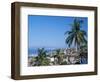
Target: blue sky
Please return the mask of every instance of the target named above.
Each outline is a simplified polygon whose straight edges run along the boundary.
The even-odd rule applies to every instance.
[[[70,23],[71,24],[72,24],[75,17],[58,16],[45,16],[33,15],[29,15],[28,18],[28,47],[31,48],[40,48],[44,47],[49,48],[64,48],[68,46],[65,44],[65,37],[64,33],[69,30],[71,29]],[[82,29],[86,31],[87,33],[87,28],[88,28],[87,26],[88,20],[85,16],[84,18],[81,18],[84,22],[82,26]]]

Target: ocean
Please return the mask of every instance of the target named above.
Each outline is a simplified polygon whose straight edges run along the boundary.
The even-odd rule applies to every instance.
[[[28,51],[28,56],[37,56],[38,54],[38,48],[29,48]],[[58,48],[46,48],[44,49],[48,52],[50,52],[57,49]]]

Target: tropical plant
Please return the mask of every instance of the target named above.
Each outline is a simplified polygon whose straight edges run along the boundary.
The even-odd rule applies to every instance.
[[[40,66],[49,65],[49,61],[46,56],[46,50],[43,48],[39,49],[38,50],[38,57],[37,55],[36,60],[35,63],[36,61],[36,66]]]
[[[83,54],[87,53],[88,49],[87,51],[87,43],[80,46],[80,53]]]
[[[61,53],[61,50],[60,49],[56,49],[56,56],[58,60],[58,62],[56,63],[61,64],[63,60],[63,55],[65,54]]]
[[[84,44],[80,46],[80,55],[81,61],[80,59],[81,64],[85,64],[84,63],[86,64],[87,63],[88,55],[87,56],[88,53],[87,44]]]
[[[78,18],[75,18],[72,24],[71,25],[71,30],[70,31],[66,31],[65,33],[66,37],[66,41],[65,39],[66,44],[68,44],[69,48],[73,43],[76,48],[76,50],[77,52],[80,47],[80,45],[87,42],[86,37],[87,39],[87,33],[83,30],[81,28],[84,21]]]

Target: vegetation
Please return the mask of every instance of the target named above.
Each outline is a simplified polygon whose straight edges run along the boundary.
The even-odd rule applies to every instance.
[[[71,55],[76,53],[76,54],[80,54],[79,55],[76,60],[79,60],[75,62],[74,64],[81,64],[79,63],[84,61],[80,60],[80,59],[84,58],[87,59],[87,33],[83,30],[82,29],[82,25],[84,22],[83,20],[76,18],[75,18],[73,22],[70,26],[71,26],[71,30],[65,32],[66,40],[65,38],[65,43],[70,47],[71,47],[73,44],[76,49],[72,50],[70,49],[71,53],[69,52]],[[65,52],[64,54],[64,50],[65,50],[67,49],[62,50],[64,49],[60,49],[52,50],[52,56],[51,54],[50,56],[51,53],[47,53],[47,51],[43,48],[39,48],[38,51],[38,56],[32,58],[32,61],[29,63],[34,65],[32,66],[40,66],[55,65],[64,65],[73,64],[73,63],[72,61],[71,63],[70,58],[71,56],[70,57],[66,57],[68,56]],[[52,60],[49,58],[54,58],[54,61],[50,61]],[[68,58],[68,61],[65,60],[67,59],[63,60],[65,59],[63,58]],[[76,51],[75,53],[74,50]],[[35,62],[34,64],[32,63]]]
[[[80,46],[80,58],[82,59],[83,58],[87,59],[85,61],[87,61],[88,57],[87,53],[88,55],[87,51],[88,52],[87,48],[87,44],[84,44]],[[81,63],[84,63],[84,60],[83,61],[81,60]]]
[[[63,60],[63,55],[65,54],[61,53],[61,50],[60,49],[56,49],[56,55],[58,62],[56,63],[61,64]]]
[[[46,50],[45,52],[44,48],[40,48],[42,49],[38,49],[38,57],[37,55],[36,59],[35,63],[36,61],[36,66],[38,66],[49,65],[49,61],[46,56]]]
[[[77,18],[75,18],[73,23],[71,25],[71,30],[66,32],[65,31],[66,38],[65,42],[66,42],[67,45],[68,43],[69,48],[73,43],[75,47],[76,45],[76,48],[77,52],[80,48],[80,45],[87,42],[86,38],[87,36],[86,32],[85,31],[81,29],[81,25],[83,24],[83,20],[81,20]]]
[[[76,50],[80,55],[80,59],[81,57],[80,61],[81,63],[82,58],[85,57],[86,57],[86,60],[87,58],[86,55],[87,57],[87,35],[85,31],[81,29],[82,25],[84,22],[84,21],[77,18],[75,18],[73,23],[71,25],[71,30],[66,32],[65,33],[65,34],[67,37],[65,41],[67,45],[68,44],[69,47],[74,44],[75,47],[76,45]],[[79,63],[79,62],[78,61],[78,63]]]

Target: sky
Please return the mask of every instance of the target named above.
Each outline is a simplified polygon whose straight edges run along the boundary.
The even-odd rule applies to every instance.
[[[59,16],[50,16],[34,15],[29,15],[28,18],[28,48],[43,48],[41,47],[48,48],[66,48],[67,46],[67,44],[65,42],[65,37],[64,33],[69,30],[71,29],[70,23],[71,24],[72,24],[75,17]],[[80,17],[84,22],[82,26],[82,29],[86,31],[87,33],[88,25],[88,18],[86,17]]]

